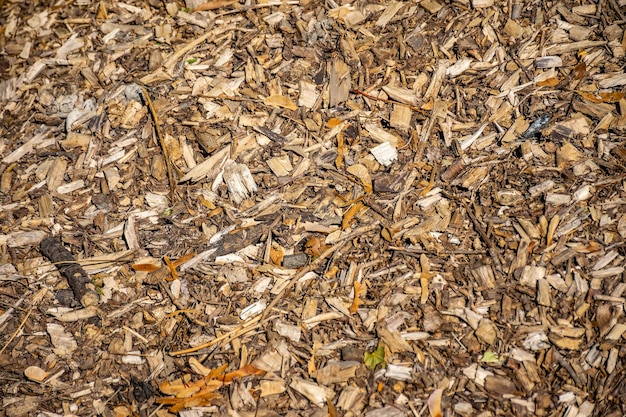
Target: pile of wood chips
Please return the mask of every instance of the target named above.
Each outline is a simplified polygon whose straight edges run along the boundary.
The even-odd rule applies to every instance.
[[[35,416],[358,416],[514,416],[626,416],[626,102],[625,98],[626,0],[547,1],[489,0],[326,0],[103,1],[73,0],[52,2],[7,0],[0,1],[0,417]]]

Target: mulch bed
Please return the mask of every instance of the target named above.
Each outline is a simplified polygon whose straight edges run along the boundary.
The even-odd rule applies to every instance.
[[[495,0],[349,1],[275,0],[159,2],[70,0],[54,3],[1,0],[0,9],[0,416],[366,416],[626,416],[625,321],[626,191],[625,0],[524,2]]]

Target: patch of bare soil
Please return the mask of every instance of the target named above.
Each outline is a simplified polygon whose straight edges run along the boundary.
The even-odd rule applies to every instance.
[[[626,138],[625,59],[626,0],[571,1],[435,0],[410,1],[216,0],[209,2],[75,0],[52,2],[2,0],[0,22],[0,416],[341,416],[626,416],[626,316]]]

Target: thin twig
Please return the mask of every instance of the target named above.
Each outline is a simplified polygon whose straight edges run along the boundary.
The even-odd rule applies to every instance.
[[[150,97],[146,89],[143,86],[142,89],[143,95],[152,117],[154,125],[159,141],[165,161],[167,172],[170,188],[171,201],[171,205],[174,206],[175,202],[175,182],[173,177],[172,168],[169,152],[166,145],[162,131],[160,125],[157,114]]]
[[[221,336],[206,343],[199,345],[186,349],[170,353],[171,356],[176,356],[183,355],[195,352],[199,350],[207,348],[222,342],[227,343],[244,334],[261,326],[261,323],[256,323],[261,321],[262,317],[263,316],[259,315],[229,332]]]
[[[380,101],[390,104],[395,104],[406,107],[414,111],[420,112],[425,115],[428,115],[428,112],[416,106],[404,103],[397,101],[381,98],[364,92],[359,90],[354,89],[350,92],[373,100]]]

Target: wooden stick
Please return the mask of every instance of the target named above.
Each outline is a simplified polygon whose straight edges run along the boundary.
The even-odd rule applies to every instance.
[[[146,89],[142,86],[142,91],[143,95],[152,117],[154,125],[159,141],[165,161],[170,188],[171,206],[174,206],[175,202],[175,188],[176,184],[174,180],[172,170],[172,166],[169,154],[161,129],[157,114],[149,95]]]
[[[428,113],[424,110],[416,106],[392,100],[382,98],[363,92],[359,90],[354,89],[350,92],[373,100],[380,101],[391,104],[395,104],[407,107],[412,110],[427,115]]]

